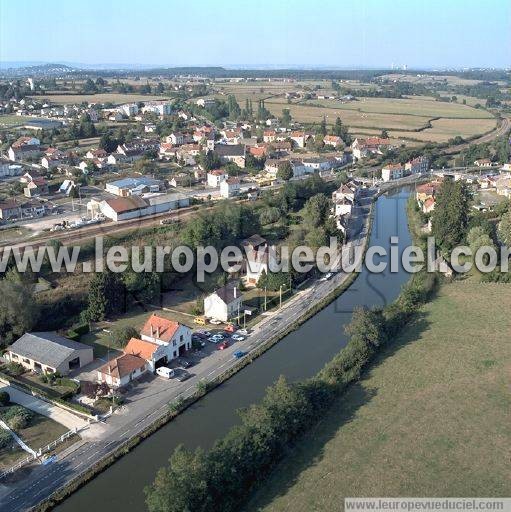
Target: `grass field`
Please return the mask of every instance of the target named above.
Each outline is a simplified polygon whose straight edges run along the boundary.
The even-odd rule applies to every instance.
[[[16,432],[29,447],[37,451],[40,448],[44,447],[64,434],[68,429],[64,426],[44,416],[34,413],[34,417],[29,426]],[[0,469],[5,469],[14,465],[17,461],[26,457],[28,453],[24,451],[13,441],[10,446],[0,449]],[[0,408],[0,413],[7,410],[11,405]]]
[[[48,99],[55,104],[78,104],[84,102],[101,104],[99,103],[107,103],[120,104],[134,102],[155,100],[156,99],[166,99],[162,96],[151,95],[133,94],[107,93],[100,94],[49,94],[43,98]],[[40,100],[43,96],[34,98]]]
[[[20,116],[9,114],[0,115],[0,129],[5,128],[11,128],[24,125],[25,123],[34,119],[34,118],[27,116]]]
[[[421,318],[408,328],[386,351],[361,382],[351,387],[319,424],[276,469],[271,477],[250,502],[245,511],[304,512],[341,510],[344,496],[508,496],[511,483],[509,464],[511,453],[511,386],[511,289],[508,285],[480,284],[474,279],[443,286],[436,299],[425,307]]]

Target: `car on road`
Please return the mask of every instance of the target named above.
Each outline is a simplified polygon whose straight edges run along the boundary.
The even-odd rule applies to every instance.
[[[177,362],[180,367],[186,369],[192,367],[195,363],[192,361],[182,359],[178,359]]]
[[[190,373],[183,369],[177,371],[175,371],[176,377],[176,378],[179,382],[183,382],[190,378],[192,376]]]
[[[234,358],[239,359],[245,356],[246,354],[246,352],[240,350],[233,353]]]
[[[174,370],[167,367],[160,367],[156,369],[156,374],[164,378],[169,379],[173,378],[175,374]]]
[[[224,349],[228,348],[229,344],[226,340],[218,345],[217,350],[226,350]]]
[[[334,273],[330,272],[326,274],[325,277],[326,280],[330,279],[333,275],[333,274]]]
[[[237,332],[238,335],[247,336],[249,335],[247,334],[249,334],[247,329],[243,328],[244,329],[239,329]]]
[[[222,324],[222,321],[221,321],[213,318],[209,320],[210,323],[214,325],[218,325]]]
[[[245,339],[244,336],[242,336],[238,334],[233,334],[231,337],[232,340],[237,341],[243,341]]]

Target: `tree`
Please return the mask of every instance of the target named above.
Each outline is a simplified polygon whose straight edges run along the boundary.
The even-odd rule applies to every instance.
[[[316,194],[306,202],[303,213],[303,218],[304,224],[312,228],[316,228],[324,223],[328,215],[330,208],[330,203],[324,194]]]
[[[289,108],[284,108],[282,111],[281,124],[286,127],[287,127],[292,123],[292,119]]]
[[[460,181],[445,180],[440,188],[436,197],[435,209],[432,216],[432,234],[436,239],[436,243],[444,254],[450,254],[451,251],[464,240],[468,224],[470,197],[466,184]]]
[[[240,116],[241,114],[241,110],[238,104],[234,95],[230,94],[227,99],[228,113],[229,119],[233,121],[237,120]]]
[[[130,339],[134,337],[138,337],[138,332],[133,326],[129,325],[124,326],[120,325],[112,329],[111,333],[112,341],[117,347],[124,348]]]
[[[216,509],[207,494],[207,481],[210,476],[206,472],[206,466],[204,454],[199,448],[194,452],[188,451],[181,444],[171,456],[168,467],[159,470],[153,483],[144,489],[147,507],[150,512],[182,512],[186,511],[203,512]]]
[[[259,216],[260,222],[263,226],[275,223],[282,217],[282,213],[278,208],[274,207],[269,207],[271,208],[266,208],[262,210]]]
[[[119,274],[108,270],[94,274],[89,287],[88,301],[88,305],[84,315],[87,321],[99,321],[124,310],[125,302],[125,288]]]
[[[381,132],[381,138],[383,139],[387,139],[389,138],[388,131],[385,129],[384,128]]]
[[[503,215],[501,220],[498,226],[498,235],[501,240],[509,247],[511,247],[511,208],[509,211]]]
[[[8,392],[4,391],[0,391],[0,406],[5,406],[9,404],[10,400],[10,396]]]
[[[277,177],[285,181],[289,181],[293,176],[293,169],[291,163],[287,160],[286,160],[278,164],[278,166]]]
[[[150,303],[159,296],[161,290],[160,283],[160,276],[155,272],[140,272],[128,271],[123,273],[122,279],[128,293],[133,296],[137,302]]]
[[[4,279],[0,281],[0,339],[4,343],[10,343],[34,327],[39,319],[40,312],[40,308],[33,296],[31,285],[20,282],[14,282],[9,279]]]

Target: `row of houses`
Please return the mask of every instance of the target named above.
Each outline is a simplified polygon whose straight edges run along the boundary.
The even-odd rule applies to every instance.
[[[359,194],[359,186],[353,181],[343,184],[336,190],[332,194],[332,214],[336,221],[337,228],[346,236],[347,234],[347,227]]]
[[[386,182],[402,178],[409,175],[426,173],[429,169],[429,161],[425,156],[420,156],[405,163],[404,165],[399,163],[393,164],[389,164],[383,167],[381,172],[383,181]]]

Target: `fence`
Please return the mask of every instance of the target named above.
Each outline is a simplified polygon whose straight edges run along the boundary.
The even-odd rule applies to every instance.
[[[34,455],[30,455],[23,459],[17,462],[16,464],[0,473],[0,480],[13,473],[24,466],[33,462],[38,459],[44,454],[54,449],[59,445],[71,437],[77,434],[78,429],[76,428],[63,434],[57,439],[44,447],[40,448]]]

